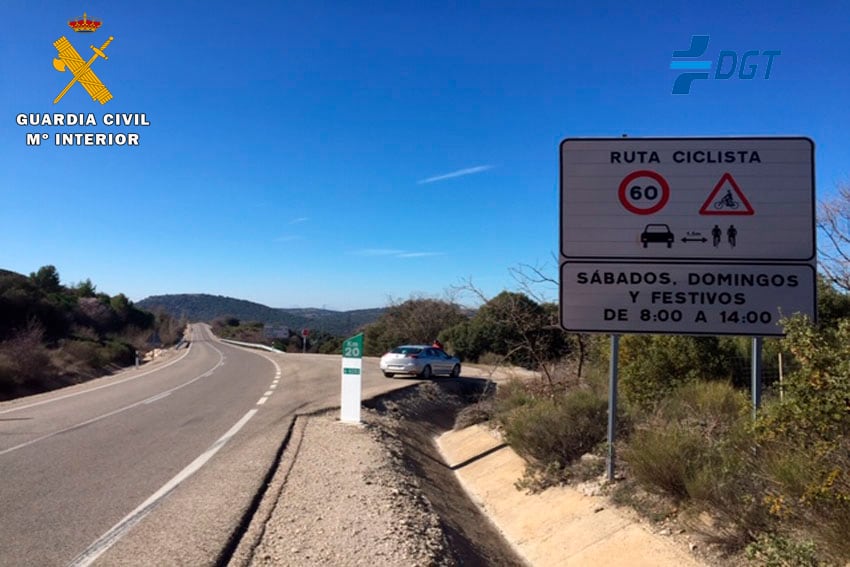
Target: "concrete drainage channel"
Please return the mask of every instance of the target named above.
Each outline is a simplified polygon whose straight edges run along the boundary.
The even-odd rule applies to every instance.
[[[401,443],[404,462],[411,474],[417,478],[420,488],[439,517],[454,559],[458,565],[513,566],[526,564],[503,538],[498,530],[462,488],[452,468],[444,463],[434,441],[435,437],[452,428],[458,411],[476,400],[488,383],[484,379],[437,380],[402,390],[365,402],[364,406],[375,411],[379,416],[378,424],[383,435],[397,438]]]

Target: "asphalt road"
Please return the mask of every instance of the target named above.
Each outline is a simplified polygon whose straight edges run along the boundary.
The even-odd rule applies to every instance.
[[[239,348],[215,340],[205,325],[194,325],[191,346],[143,367],[62,390],[0,404],[0,565],[213,565],[232,538],[271,468],[296,414],[340,405],[340,356],[276,354]],[[411,384],[413,380],[388,380],[379,373],[376,359],[364,359],[363,392],[368,397]]]

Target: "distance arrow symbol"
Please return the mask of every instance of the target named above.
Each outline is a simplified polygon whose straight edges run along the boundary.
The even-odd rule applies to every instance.
[[[704,243],[707,242],[707,238],[704,237],[700,238],[691,238],[683,237],[681,242],[700,242]]]

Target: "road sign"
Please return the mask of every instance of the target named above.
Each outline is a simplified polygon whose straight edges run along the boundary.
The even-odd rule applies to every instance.
[[[561,256],[573,260],[653,260],[811,262],[815,256],[813,141],[807,138],[661,138],[567,139],[561,143]]]
[[[699,212],[702,215],[732,216],[739,215],[754,215],[755,211],[731,174],[725,173],[712,192],[703,204]]]
[[[358,359],[362,358],[363,350],[363,333],[360,334],[345,340],[343,344],[343,359]]]
[[[666,180],[656,172],[648,170],[638,170],[627,175],[620,183],[618,193],[620,203],[630,212],[640,215],[648,215],[653,214],[663,209],[670,197],[670,188]]]
[[[301,330],[301,333],[302,337],[306,337],[305,338],[309,336],[309,330],[305,328]]]
[[[778,324],[781,318],[799,312],[815,317],[815,269],[809,265],[787,264],[754,265],[748,264],[720,264],[592,262],[566,261],[561,265],[561,323],[566,330],[579,332],[689,334],[760,336],[782,335],[782,328]]]
[[[289,328],[284,325],[277,325],[266,324],[264,327],[264,337],[269,338],[289,338]]]
[[[779,318],[801,312],[815,319],[815,247],[813,143],[809,138],[665,138],[567,139],[561,143],[561,325],[567,330],[579,332],[764,335],[782,335]]]
[[[343,352],[341,380],[341,409],[340,418],[342,422],[360,423],[360,410],[362,390],[362,360],[364,335],[361,333],[355,336],[345,340],[342,348]]]

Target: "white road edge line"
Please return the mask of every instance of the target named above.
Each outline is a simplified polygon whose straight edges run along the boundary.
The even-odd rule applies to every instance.
[[[15,407],[4,410],[0,410],[0,415],[34,407],[46,404],[81,395],[117,385],[146,376],[164,369],[180,361],[187,356],[194,343],[190,343],[183,355],[172,361],[162,366],[137,375],[80,391]]]
[[[268,397],[267,396],[259,399],[256,405],[263,405],[268,399]]]
[[[148,514],[173,490],[196,472],[214,456],[255,414],[259,410],[251,409],[226,433],[191,463],[124,518],[117,523],[68,564],[68,567],[86,567],[90,565],[113,545]]]

